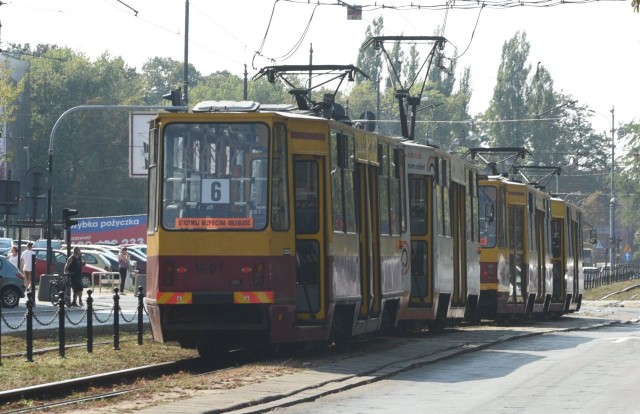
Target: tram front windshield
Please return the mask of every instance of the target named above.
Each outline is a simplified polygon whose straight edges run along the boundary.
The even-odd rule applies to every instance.
[[[163,190],[162,224],[164,228],[170,230],[256,230],[265,228],[267,221],[268,140],[269,132],[267,125],[260,123],[173,123],[166,126],[163,139]]]

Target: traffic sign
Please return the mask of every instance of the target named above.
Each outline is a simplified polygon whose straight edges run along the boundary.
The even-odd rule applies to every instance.
[[[624,252],[627,253],[631,253],[632,251],[631,247],[629,247],[631,246],[627,244],[624,248]]]
[[[26,196],[37,197],[46,194],[51,187],[52,182],[50,172],[42,166],[33,166],[25,174],[24,179],[25,185],[24,192]]]

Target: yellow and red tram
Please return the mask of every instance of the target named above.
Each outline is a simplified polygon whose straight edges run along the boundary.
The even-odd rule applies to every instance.
[[[234,348],[314,341],[338,341],[399,326],[404,328],[441,327],[452,320],[563,312],[579,309],[582,290],[581,268],[569,259],[581,251],[579,211],[573,207],[557,212],[551,197],[534,187],[498,176],[479,178],[477,166],[441,149],[367,131],[344,123],[298,112],[260,110],[257,103],[206,102],[187,113],[161,112],[150,124],[147,292],[146,302],[155,339],[178,342],[185,347],[197,347],[202,356],[214,356]],[[552,230],[561,229],[561,257],[552,252]],[[558,275],[567,275],[558,289]]]
[[[480,290],[479,279],[479,252],[477,168],[461,158],[437,148],[411,143],[405,143],[409,215],[411,243],[411,267],[410,280],[406,280],[410,287],[410,298],[401,308],[399,318],[402,324],[416,329],[425,324],[431,327],[440,327],[449,320],[466,318],[473,319],[476,314]]]
[[[553,293],[549,310],[552,315],[558,316],[570,312],[574,312],[580,310],[584,287],[583,264],[582,256],[583,252],[582,211],[577,206],[554,196],[551,200],[551,236],[553,271]]]
[[[480,226],[482,250],[480,256],[481,289],[479,309],[481,318],[498,319],[514,315],[524,315],[541,314],[548,312],[551,301],[553,285],[550,241],[551,197],[542,191],[524,183],[512,181],[503,176],[492,176],[480,180]]]
[[[409,272],[409,236],[404,197],[404,164],[401,140],[370,133],[338,122],[301,114],[256,111],[253,107],[222,112],[159,113],[151,125],[150,137],[147,304],[155,338],[161,341],[177,341],[185,347],[198,347],[202,354],[211,354],[238,346],[347,338],[353,335],[381,330],[382,323],[395,324],[400,301],[406,296],[403,276]]]

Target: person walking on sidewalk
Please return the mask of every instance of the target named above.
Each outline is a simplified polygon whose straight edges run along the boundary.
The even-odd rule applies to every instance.
[[[27,244],[27,250],[24,251],[21,256],[21,268],[24,274],[26,283],[26,289],[31,290],[33,267],[33,258],[35,253],[32,249],[33,245],[32,241]]]
[[[129,266],[129,255],[126,247],[122,247],[118,255],[119,269],[120,293],[120,294],[124,294],[124,290],[127,273]]]
[[[68,258],[64,270],[65,273],[69,273],[73,292],[73,300],[70,306],[72,307],[83,306],[82,295],[83,291],[82,278],[82,269],[84,265],[84,260],[83,260],[80,248],[76,246],[73,250],[73,255]]]

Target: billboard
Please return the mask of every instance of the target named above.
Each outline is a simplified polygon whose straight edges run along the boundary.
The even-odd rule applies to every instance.
[[[129,158],[130,164],[129,168],[130,172],[130,177],[135,178],[146,178],[149,161],[149,123],[153,118],[157,116],[157,112],[131,112],[129,121],[130,133],[130,139]]]
[[[71,240],[73,244],[94,244],[98,243],[119,245],[122,244],[146,244],[147,214],[140,215],[131,215],[88,218],[78,218],[78,223],[71,227]]]

